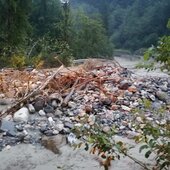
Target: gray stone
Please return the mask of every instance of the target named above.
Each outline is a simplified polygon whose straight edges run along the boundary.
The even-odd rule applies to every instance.
[[[52,100],[54,100],[59,104],[63,102],[63,99],[59,93],[54,93],[52,94],[48,97]]]
[[[44,110],[41,110],[38,112],[40,116],[46,116],[46,112],[45,114]]]
[[[50,126],[54,126],[55,124],[55,122],[52,117],[49,117],[48,120]]]
[[[64,113],[58,109],[57,109],[54,114],[56,116],[60,116]]]
[[[70,122],[64,122],[64,127],[71,129],[74,127],[74,124]]]
[[[35,113],[35,109],[33,105],[32,104],[28,104],[28,109],[30,113]]]
[[[108,126],[104,126],[102,130],[104,131],[102,132],[108,133],[110,131],[110,127]]]
[[[77,106],[78,105],[74,102],[70,101],[68,103],[68,107],[75,109]]]
[[[25,107],[24,107],[20,109],[16,112],[14,114],[13,118],[15,122],[27,122],[29,118],[29,112],[27,108]]]
[[[152,104],[152,108],[155,110],[157,110],[161,108],[162,107],[161,103],[157,102],[153,102]]]
[[[125,111],[131,111],[131,108],[128,107],[124,105],[121,105],[121,108]]]
[[[126,80],[122,80],[124,81],[121,81],[119,85],[119,89],[123,90],[127,90],[129,86],[130,88],[131,84],[131,83]]]
[[[58,104],[56,100],[52,100],[51,105],[55,108],[57,108]]]
[[[64,126],[64,124],[62,123],[57,123],[54,128],[59,131],[59,132],[63,130]]]
[[[59,133],[59,131],[57,130],[53,130],[52,134],[53,132],[53,135],[58,135]]]
[[[44,106],[44,111],[47,113],[54,113],[54,108],[52,106],[48,105],[45,107]]]
[[[45,104],[45,102],[43,98],[37,98],[34,104],[34,107],[36,111],[42,110]]]
[[[139,136],[139,133],[132,131],[127,131],[127,138],[129,139],[133,139],[137,136]]]
[[[2,132],[6,132],[7,135],[12,136],[16,136],[16,131],[14,122],[10,121],[2,120],[0,123],[0,131]]]
[[[52,151],[52,152],[56,154],[60,154],[61,153],[60,148],[65,145],[66,145],[66,137],[62,135],[56,135],[58,136],[46,137],[48,136],[43,136],[41,140],[42,145],[47,149]]]
[[[170,104],[170,98],[166,92],[161,91],[157,91],[156,93],[156,97],[160,100],[168,104]]]

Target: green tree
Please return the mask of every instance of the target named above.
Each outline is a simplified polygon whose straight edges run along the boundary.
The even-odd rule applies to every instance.
[[[5,48],[7,48],[8,50],[8,51],[7,52],[9,56],[12,53],[10,52],[15,51],[16,49],[21,47],[25,42],[27,37],[30,32],[31,28],[31,26],[28,20],[29,12],[31,8],[31,1],[29,0],[0,0],[0,49],[1,55]],[[10,51],[9,49],[11,49],[12,51]]]
[[[108,57],[112,56],[113,48],[112,44],[109,41],[107,35],[106,37],[106,32],[104,28],[103,24],[100,18],[96,19],[93,19],[87,16],[83,13],[82,12],[78,12],[78,14],[76,15],[73,27],[75,31],[74,34],[74,39],[71,46],[73,50],[73,53],[76,58],[98,57]]]

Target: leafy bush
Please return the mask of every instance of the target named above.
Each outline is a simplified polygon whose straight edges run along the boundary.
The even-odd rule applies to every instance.
[[[22,54],[17,54],[19,55],[15,54],[13,55],[12,56],[10,62],[11,66],[15,68],[19,69],[23,68],[26,64],[26,57]]]

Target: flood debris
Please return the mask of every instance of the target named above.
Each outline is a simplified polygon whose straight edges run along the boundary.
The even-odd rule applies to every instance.
[[[104,133],[107,133],[113,126],[117,135],[122,135],[131,138],[140,133],[134,129],[132,121],[134,119],[132,111],[136,108],[141,109],[143,108],[142,100],[147,100],[151,105],[152,110],[147,112],[146,116],[154,121],[163,122],[170,120],[170,111],[168,105],[167,105],[170,98],[170,82],[168,77],[159,78],[151,77],[138,77],[133,74],[129,74],[129,71],[118,64],[110,62],[96,62],[88,62],[83,65],[68,69],[63,66],[57,69],[41,70],[24,71],[12,70],[7,69],[0,72],[0,91],[1,101],[9,99],[15,101],[7,110],[1,112],[0,116],[1,120],[1,130],[0,149],[2,149],[8,145],[14,145],[18,143],[44,143],[48,144],[47,140],[52,141],[50,137],[61,135],[67,136],[69,143],[73,143],[77,139],[72,132],[72,128],[84,126],[88,129],[97,122],[101,127]],[[161,118],[157,115],[153,114],[154,110],[161,106],[165,106],[164,114]],[[4,123],[10,126],[15,134],[11,136],[11,128],[9,128],[9,133],[4,132]],[[46,147],[54,152],[59,153],[58,149],[50,148],[51,146]],[[5,120],[11,115],[10,120],[12,123],[5,123]],[[143,123],[139,117],[136,121],[139,123]],[[18,116],[16,119],[16,113],[20,113]],[[25,118],[21,116],[25,114]],[[87,118],[86,122],[83,121]]]

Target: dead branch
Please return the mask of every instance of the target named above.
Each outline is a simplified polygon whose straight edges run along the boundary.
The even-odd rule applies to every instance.
[[[75,90],[77,83],[78,85],[79,78],[78,78],[73,85],[71,90],[69,94],[67,95],[63,101],[62,105],[65,106],[67,105],[69,101]]]
[[[34,90],[29,94],[10,107],[3,113],[0,115],[0,118],[2,118],[9,114],[11,114],[15,111],[18,110],[21,104],[26,102],[27,101],[32,97],[33,97],[38,94],[40,94],[42,90],[46,88],[46,87],[49,83],[57,74],[62,68],[63,70],[63,65],[59,67],[55,73],[48,78],[47,79],[44,84]]]

